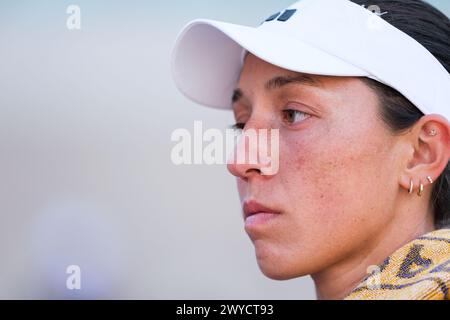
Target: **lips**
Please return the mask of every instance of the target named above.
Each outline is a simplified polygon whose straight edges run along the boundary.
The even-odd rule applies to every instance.
[[[255,200],[246,200],[243,205],[243,209],[244,219],[246,220],[247,218],[257,214],[278,214],[280,213],[260,203]]]

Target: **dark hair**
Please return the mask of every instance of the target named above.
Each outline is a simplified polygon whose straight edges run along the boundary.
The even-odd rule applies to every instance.
[[[421,0],[350,0],[355,3],[369,8],[374,5],[378,6],[381,12],[388,12],[380,16],[387,22],[409,35],[422,45],[435,56],[446,69],[450,73],[450,21],[448,17],[431,5]],[[378,94],[381,107],[380,117],[394,133],[401,133],[412,127],[424,114],[399,92],[392,88],[369,78],[363,78],[364,82]],[[431,198],[436,228],[444,228],[450,224],[450,161],[441,175],[436,181],[433,188]]]

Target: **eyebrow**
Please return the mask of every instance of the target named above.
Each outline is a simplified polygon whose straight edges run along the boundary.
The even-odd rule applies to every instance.
[[[289,84],[295,83],[300,84],[314,86],[321,86],[321,82],[308,75],[302,74],[297,74],[299,75],[291,76],[282,76],[276,77],[270,80],[265,84],[265,89],[270,90],[277,89]]]
[[[271,79],[266,82],[265,86],[266,90],[271,90],[278,89],[284,86],[291,84],[299,84],[312,86],[321,87],[322,83],[318,80],[308,75],[304,74],[299,74],[294,76],[279,76]],[[231,98],[233,104],[240,100],[243,95],[243,91],[238,88],[233,91],[232,100]]]

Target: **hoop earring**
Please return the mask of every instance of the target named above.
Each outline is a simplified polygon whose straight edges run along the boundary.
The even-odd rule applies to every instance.
[[[421,182],[420,184],[419,191],[418,192],[418,196],[422,196],[424,190],[424,186]]]
[[[410,185],[408,193],[411,194],[413,193],[413,189],[414,187],[412,179],[410,181]]]

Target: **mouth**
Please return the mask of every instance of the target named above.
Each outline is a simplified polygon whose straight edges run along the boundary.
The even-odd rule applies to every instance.
[[[255,227],[259,225],[265,224],[274,218],[275,218],[281,214],[277,211],[267,206],[260,203],[255,200],[245,200],[243,206],[243,216],[245,221],[245,225],[246,229],[250,229],[251,227]]]

